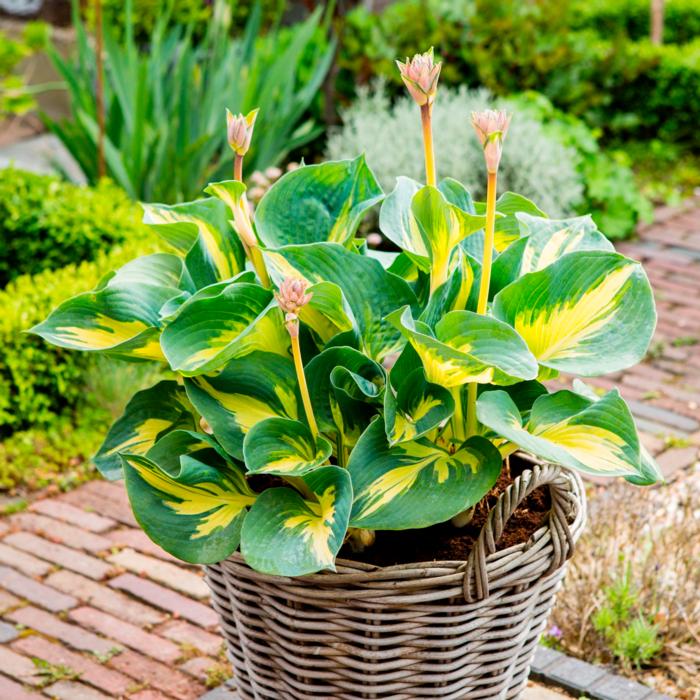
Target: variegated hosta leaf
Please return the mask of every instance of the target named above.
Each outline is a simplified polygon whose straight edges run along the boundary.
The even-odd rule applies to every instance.
[[[399,306],[417,304],[415,294],[404,280],[385,270],[377,260],[351,252],[336,243],[319,243],[306,245],[292,245],[273,251],[266,251],[265,258],[271,275],[278,285],[287,276],[303,278],[312,285],[325,281],[332,282],[340,287],[357,322],[363,349],[371,358],[380,362],[388,355],[401,350],[403,343],[400,333],[384,317]]]
[[[504,192],[496,201],[497,212],[503,216],[497,218],[496,223],[494,241],[494,247],[499,253],[506,249],[509,245],[522,236],[528,234],[522,232],[521,217],[525,216],[534,217],[541,217],[547,222],[546,215],[531,201],[521,195],[511,192]]]
[[[289,335],[285,328],[282,313],[273,301],[272,292],[258,285],[246,283],[233,283],[228,285],[216,285],[202,290],[184,303],[179,312],[164,330],[161,336],[161,345],[165,356],[173,369],[186,376],[191,376],[211,372],[219,368],[231,359],[243,356],[256,350],[275,353],[287,358],[289,346]]]
[[[304,498],[296,491],[289,488],[274,488],[263,491],[244,521],[241,539],[241,551],[247,563],[256,570],[264,573],[283,576],[298,576],[312,573],[325,569],[335,570],[335,558],[342,544],[347,528],[352,501],[352,484],[347,470],[330,466],[317,469],[301,478],[306,486],[315,496],[314,500]]]
[[[476,259],[461,250],[457,250],[458,261],[446,282],[441,285],[431,294],[425,307],[419,319],[431,327],[435,325],[443,315],[452,310],[475,310],[477,302],[479,285],[481,274],[481,265]]]
[[[414,195],[411,204],[411,210],[416,222],[418,232],[433,267],[439,267],[447,264],[455,247],[467,237],[483,228],[485,221],[485,217],[468,213],[457,206],[448,202],[444,195],[437,188],[425,186]]]
[[[188,269],[197,287],[200,288],[218,281],[228,280],[245,269],[245,256],[241,243],[228,221],[229,217],[226,206],[218,199],[212,197],[182,204],[171,205],[157,204],[144,204],[144,222],[156,230],[166,242],[187,256]]]
[[[480,422],[523,449],[549,461],[601,476],[637,476],[642,474],[640,450],[636,429],[629,409],[616,390],[612,390],[598,401],[593,401],[576,393],[566,390],[539,397],[533,404],[527,424],[523,426],[521,414],[514,402],[505,391],[486,391],[477,400],[477,415]]]
[[[366,211],[382,199],[383,193],[362,155],[355,159],[330,162],[302,167],[285,175],[272,186],[259,203],[255,217],[257,232],[265,246],[273,248],[289,245],[329,241],[344,244],[353,237]]]
[[[127,404],[123,414],[110,428],[102,445],[93,459],[102,475],[109,479],[119,479],[122,475],[120,453],[126,453],[142,455],[147,453],[157,440],[173,430],[195,428],[194,419],[183,388],[175,381],[160,381],[154,386],[136,393]]]
[[[651,288],[641,265],[619,254],[600,251],[587,251],[568,254],[542,270],[524,275],[497,294],[493,304],[494,315],[512,326],[525,341],[540,364],[551,369],[587,376],[615,372],[635,364],[644,356],[654,331],[656,317]]]
[[[354,315],[339,286],[331,282],[319,282],[306,289],[311,296],[310,302],[300,309],[299,316],[301,322],[311,329],[322,347],[338,334],[358,330]]]
[[[436,324],[434,335],[427,324],[413,320],[409,308],[395,310],[388,318],[404,334],[421,358],[428,381],[445,387],[456,387],[470,382],[500,384],[511,384],[524,379],[534,379],[537,375],[537,363],[521,338],[508,325],[493,318],[466,311],[453,311],[448,313]]]
[[[352,452],[348,466],[355,496],[350,523],[356,527],[395,530],[426,527],[447,520],[478,502],[494,485],[501,471],[502,461],[499,451],[488,441],[478,436],[470,438],[454,454],[424,439],[404,443],[391,447],[387,440],[382,421],[376,420],[367,429]]]
[[[284,417],[296,420],[300,415],[297,380],[292,360],[272,353],[255,351],[247,355],[229,361],[219,373],[185,378],[185,387],[190,401],[209,424],[218,440],[229,453],[239,460],[243,460],[243,443],[245,435],[257,422],[273,417]]]
[[[156,360],[164,360],[158,339],[161,325],[160,310],[167,301],[182,294],[181,288],[169,285],[182,282],[185,274],[180,260],[177,256],[157,254],[144,257],[103,278],[96,289],[70,298],[55,309],[46,320],[30,330],[55,345],[85,351],[98,351],[121,357]]]
[[[146,456],[122,454],[127,491],[135,517],[151,539],[169,553],[187,562],[204,564],[222,561],[238,547],[241,529],[247,510],[255,501],[256,495],[249,487],[240,468],[215,456],[211,465],[184,453],[180,458],[180,467],[176,470],[167,469]],[[208,440],[207,436],[202,436],[203,443]]]
[[[320,431],[333,436],[340,436],[346,447],[354,444],[371,419],[379,410],[384,386],[384,372],[382,367],[358,351],[349,347],[342,346],[328,348],[312,359],[305,368],[305,372],[314,413]]]
[[[247,469],[252,473],[268,474],[286,476],[300,476],[316,469],[327,462],[332,452],[332,445],[321,435],[315,440],[308,426],[299,421],[286,418],[273,417],[265,419],[255,424],[246,435],[243,446],[244,458]]]

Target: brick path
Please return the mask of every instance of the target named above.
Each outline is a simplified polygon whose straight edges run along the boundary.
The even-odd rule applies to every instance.
[[[227,677],[215,613],[208,607],[206,587],[199,570],[179,563],[150,542],[135,524],[122,485],[97,480],[63,495],[34,502],[27,511],[0,519],[0,699],[27,700],[48,696],[68,700],[106,700],[111,697],[135,700],[194,700]],[[661,212],[660,221],[642,231],[640,240],[619,246],[624,253],[643,261],[655,288],[660,318],[653,354],[646,363],[620,376],[593,381],[604,389],[618,382],[645,432],[644,439],[670,478],[696,460],[700,443],[700,343],[700,307],[700,199],[682,209]],[[530,700],[547,700],[558,696],[533,685],[527,696]],[[234,695],[222,687],[209,697],[230,700]]]

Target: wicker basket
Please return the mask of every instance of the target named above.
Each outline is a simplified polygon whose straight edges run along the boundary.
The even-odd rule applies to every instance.
[[[565,572],[565,563],[585,523],[585,495],[579,476],[555,465],[536,465],[525,471],[501,496],[491,512],[468,561],[441,561],[378,567],[347,560],[337,561],[337,573],[323,573],[294,579],[260,574],[248,567],[238,553],[206,571],[235,671],[235,680],[242,700],[382,699],[393,700],[420,698],[467,699],[487,698],[491,700],[518,698],[527,682],[530,662]],[[496,551],[496,545],[509,516],[534,489],[544,486],[550,490],[552,506],[547,524],[539,529],[527,543]]]

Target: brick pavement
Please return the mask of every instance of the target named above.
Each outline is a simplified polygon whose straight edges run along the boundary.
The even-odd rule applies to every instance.
[[[28,510],[0,519],[0,697],[4,700],[33,700],[50,697],[84,700],[127,698],[131,700],[195,700],[223,681],[228,673],[217,628],[216,616],[209,606],[200,570],[176,561],[147,539],[135,524],[122,485],[96,480],[68,493],[34,502]],[[660,318],[652,354],[644,364],[620,375],[592,381],[602,389],[618,382],[644,430],[644,441],[656,456],[669,479],[697,460],[700,431],[700,199],[681,209],[661,212],[658,222],[642,231],[639,240],[619,245],[621,251],[642,261],[655,288]],[[553,697],[533,686],[528,699]],[[213,697],[232,698],[231,692],[221,688]]]

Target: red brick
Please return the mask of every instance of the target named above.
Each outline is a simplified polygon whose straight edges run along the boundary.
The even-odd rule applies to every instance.
[[[152,541],[141,529],[128,528],[124,527],[114,531],[107,533],[107,537],[111,539],[114,545],[120,547],[129,547],[141,552],[168,561],[177,562],[182,566],[182,562],[166,552]]]
[[[127,592],[151,604],[192,622],[205,627],[215,627],[218,622],[218,616],[210,607],[154,583],[130,574],[124,574],[108,582],[110,586]]]
[[[12,648],[20,651],[30,657],[42,659],[53,665],[62,665],[80,674],[80,680],[115,696],[125,694],[132,685],[133,681],[119,672],[109,669],[85,656],[71,651],[38,635],[31,635],[13,642]]]
[[[10,592],[33,603],[40,605],[50,611],[56,612],[68,609],[77,605],[78,601],[71,596],[59,592],[45,585],[16,572],[6,566],[0,566],[0,586]]]
[[[180,648],[171,641],[145,631],[138,627],[90,607],[80,607],[71,611],[69,617],[79,625],[116,640],[121,643],[160,661],[168,663],[176,661],[182,654]]]
[[[83,549],[95,553],[107,550],[111,547],[111,541],[100,535],[94,534],[68,524],[47,517],[37,513],[25,512],[10,516],[10,522],[16,529],[29,531],[44,536],[53,542],[61,543],[76,549]]]
[[[4,646],[0,646],[0,672],[12,677],[19,682],[24,684],[37,685],[41,683],[41,678],[36,667],[30,658],[19,654]]]
[[[206,657],[198,657],[190,659],[181,665],[180,669],[193,676],[205,684],[212,673],[221,674],[225,674],[226,679],[231,676],[230,666],[214,659]]]
[[[116,521],[112,519],[104,517],[95,513],[91,513],[54,498],[39,500],[32,504],[30,510],[64,521],[77,526],[83,529],[97,533],[101,533],[111,529],[117,525]]]
[[[63,680],[53,684],[45,689],[45,693],[50,697],[60,700],[109,700],[109,697],[79,682]]]
[[[32,577],[38,577],[43,576],[52,569],[52,565],[29,554],[0,542],[0,564],[4,564],[20,571]]]
[[[17,532],[6,536],[5,542],[19,549],[36,554],[37,556],[70,570],[80,573],[96,580],[100,580],[114,573],[116,569],[103,561],[94,557],[68,547],[54,543],[30,533],[24,532]]]
[[[151,689],[147,689],[139,692],[135,694],[129,696],[130,700],[170,700],[168,697],[157,691]]]
[[[104,516],[111,518],[131,527],[138,527],[130,507],[124,488],[104,481],[89,482],[78,489],[63,495],[60,500],[67,502],[77,507],[83,507]]]
[[[693,445],[688,447],[684,447],[670,448],[656,457],[657,461],[664,476],[668,479],[674,476],[675,473],[692,465],[698,460],[698,447]]]
[[[78,627],[64,622],[55,616],[30,606],[10,612],[6,617],[13,621],[53,638],[58,639],[76,649],[101,654],[105,654],[116,649],[121,649],[121,646],[111,639],[104,639]]]
[[[126,621],[142,627],[157,624],[166,619],[166,615],[160,611],[136,601],[120,592],[69,571],[62,570],[51,574],[46,580],[47,584],[64,592],[73,594],[86,603],[94,607],[116,616]]]
[[[43,697],[33,692],[28,692],[15,682],[1,676],[0,677],[0,697],[4,700],[42,700]]]
[[[108,665],[141,682],[147,682],[154,688],[179,700],[195,700],[201,696],[206,689],[187,675],[166,665],[130,651],[126,651],[110,659]]]
[[[109,561],[118,566],[138,574],[144,574],[150,579],[158,582],[191,597],[205,599],[209,598],[209,589],[202,576],[181,566],[141,554],[131,549],[126,549],[108,557]]]
[[[195,648],[201,652],[208,655],[215,656],[219,653],[223,644],[222,638],[206,631],[183,620],[171,620],[152,630],[160,635],[180,644],[187,645]]]

